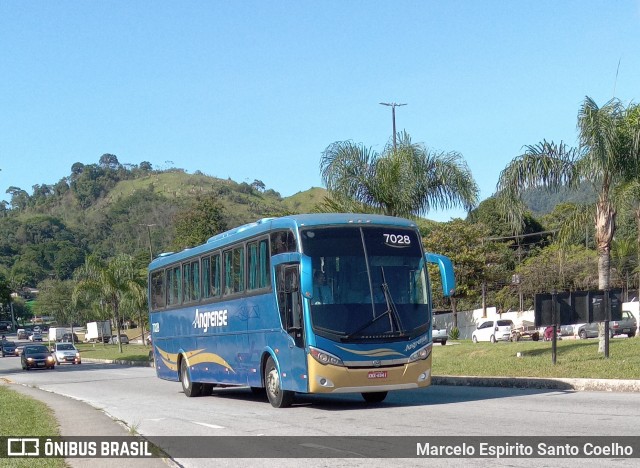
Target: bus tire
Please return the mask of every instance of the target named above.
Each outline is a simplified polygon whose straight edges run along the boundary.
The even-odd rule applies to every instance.
[[[363,393],[361,394],[364,400],[368,403],[379,403],[383,401],[386,397],[388,393],[389,392],[383,391],[385,392],[373,392]]]
[[[284,408],[292,405],[294,398],[294,391],[283,390],[281,387],[281,379],[280,374],[273,358],[269,357],[266,364],[265,371],[265,384],[267,397],[272,406],[276,408]]]
[[[202,384],[193,382],[191,379],[190,373],[185,359],[182,359],[180,367],[180,381],[181,381],[184,393],[188,397],[196,397],[201,395],[202,389]]]

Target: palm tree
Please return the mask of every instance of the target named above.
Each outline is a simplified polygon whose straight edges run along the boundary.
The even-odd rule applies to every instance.
[[[82,299],[102,302],[111,309],[113,319],[116,325],[117,335],[120,339],[120,309],[123,301],[136,300],[140,301],[142,297],[146,294],[145,281],[134,264],[132,257],[122,254],[113,258],[104,266],[96,257],[89,257],[84,264],[77,269],[74,275],[77,282],[71,299],[76,302]],[[122,344],[118,338],[119,350],[122,353]]]
[[[520,197],[526,188],[545,187],[553,191],[564,185],[575,189],[581,182],[590,182],[598,194],[594,217],[596,246],[598,254],[598,267],[599,289],[604,290],[610,288],[610,259],[611,245],[615,231],[616,207],[611,196],[615,188],[636,176],[640,131],[640,125],[629,125],[629,109],[625,109],[618,99],[612,99],[600,108],[587,96],[578,113],[579,148],[569,148],[563,143],[557,144],[545,141],[533,146],[527,146],[524,154],[514,159],[500,174],[497,189],[503,203],[503,209],[516,229],[525,209]],[[604,333],[601,329],[599,352],[604,352]]]
[[[462,206],[469,212],[477,202],[478,188],[467,165],[459,153],[451,152],[434,152],[427,149],[421,144],[412,143],[410,137],[406,132],[399,133],[396,147],[389,141],[381,155],[361,144],[357,145],[350,141],[334,142],[323,151],[320,164],[322,180],[330,193],[320,208],[326,211],[368,212],[407,217],[424,215],[434,208],[445,209]]]

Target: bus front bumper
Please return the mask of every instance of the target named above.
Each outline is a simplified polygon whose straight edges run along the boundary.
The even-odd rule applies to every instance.
[[[307,359],[309,374],[309,393],[352,393],[377,392],[425,387],[431,385],[431,355],[426,359],[391,367],[364,367],[360,368],[336,366],[328,364],[324,365],[315,360],[312,356],[308,354]]]

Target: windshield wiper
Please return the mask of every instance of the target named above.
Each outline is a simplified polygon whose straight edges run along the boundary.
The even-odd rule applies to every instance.
[[[403,333],[403,328],[400,316],[394,303],[386,280],[383,267],[381,267],[382,279],[383,281],[381,286],[385,299],[387,307],[387,310],[378,316],[377,316],[354,331],[346,336],[346,339],[350,339],[382,318],[388,315],[390,318],[391,334],[397,334],[402,337]],[[393,326],[395,321],[395,327]]]
[[[402,332],[403,328],[400,316],[394,303],[386,279],[383,266],[381,267],[382,281],[381,287],[384,294],[387,307],[387,311],[393,319],[395,319],[397,331]],[[393,322],[391,325],[393,329]]]

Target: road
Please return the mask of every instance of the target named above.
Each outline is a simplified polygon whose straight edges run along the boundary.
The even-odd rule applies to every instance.
[[[0,359],[0,378],[18,384],[33,386],[83,401],[122,421],[144,436],[332,436],[543,436],[640,436],[640,393],[585,392],[437,386],[414,391],[392,392],[379,406],[367,406],[359,395],[335,396],[300,396],[294,408],[273,409],[265,399],[254,395],[247,389],[221,389],[206,397],[185,398],[180,383],[157,379],[153,368],[84,363],[80,366],[62,365],[53,370],[22,371],[17,357]],[[391,466],[415,466],[418,459],[304,459],[306,466]],[[531,466],[532,459],[438,459],[439,466],[501,466]],[[238,459],[213,460],[177,458],[181,466],[238,466]],[[576,459],[544,460],[543,466],[576,466]],[[278,466],[301,466],[303,459],[278,459]],[[639,466],[640,459],[616,459],[617,466]],[[583,459],[579,462],[586,466],[602,466],[603,460]],[[242,466],[264,466],[264,460],[247,459]]]

